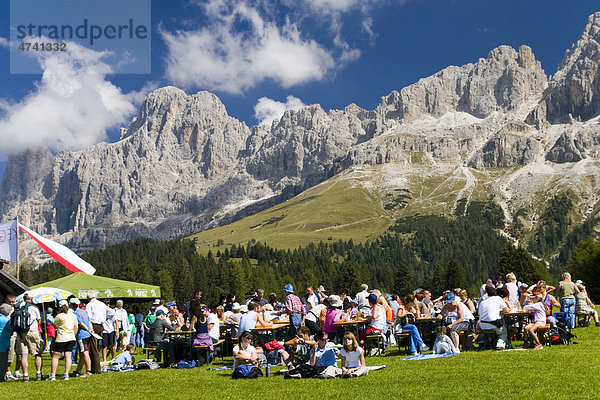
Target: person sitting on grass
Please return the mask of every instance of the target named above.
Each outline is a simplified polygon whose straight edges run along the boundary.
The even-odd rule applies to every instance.
[[[246,331],[241,333],[239,337],[239,344],[233,348],[234,363],[233,368],[235,370],[237,366],[246,364],[247,365],[251,365],[258,366],[260,358],[260,356],[256,348],[251,344],[252,334],[248,331]]]
[[[71,354],[76,341],[76,334],[78,330],[78,325],[77,318],[73,312],[70,312],[67,300],[61,300],[59,303],[59,313],[52,323],[56,330],[56,338],[52,345],[52,350],[51,371],[48,380],[55,381],[55,375],[60,357],[64,352],[65,366],[64,380],[68,380],[72,361]]]
[[[336,347],[329,341],[327,332],[320,330],[315,335],[316,343],[314,344],[310,354],[310,358],[309,365],[316,367],[322,367],[319,371],[319,376],[329,378],[341,375],[341,369],[337,368],[337,364],[336,357],[339,353]]]
[[[447,335],[447,328],[444,326],[438,326],[435,331],[436,335],[436,339],[433,346],[433,354],[458,353],[460,353],[460,351],[455,345],[451,339]]]
[[[126,347],[122,353],[113,360],[113,365],[117,364],[122,366],[125,365],[133,365],[134,361],[133,356],[134,353],[136,348],[134,344],[130,343],[126,345]]]
[[[536,344],[533,350],[539,350],[543,347],[535,331],[540,327],[546,326],[546,317],[547,307],[542,300],[542,294],[536,291],[530,298],[530,303],[523,306],[524,311],[533,312],[534,314],[534,322],[527,324],[524,328],[523,340],[524,340],[523,348],[528,348],[528,337],[531,336],[535,340]]]
[[[340,351],[342,375],[343,378],[364,376],[368,374],[368,371],[365,363],[364,350],[359,346],[356,338],[352,332],[346,332],[343,337],[343,347]]]
[[[310,329],[306,326],[301,326],[297,331],[297,336],[286,343],[286,351],[281,353],[282,359],[284,363],[290,370],[295,368],[295,365],[309,363],[311,350],[316,343],[316,342],[310,339]]]

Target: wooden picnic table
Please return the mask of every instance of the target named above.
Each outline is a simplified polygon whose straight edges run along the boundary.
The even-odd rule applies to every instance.
[[[417,328],[422,339],[427,346],[432,347],[436,337],[435,330],[437,326],[441,326],[443,323],[443,319],[435,317],[426,317],[422,318],[415,318],[415,324]]]
[[[516,333],[513,329],[514,335],[523,333],[523,328],[527,323],[531,322],[532,312],[522,310],[509,312],[503,315],[504,322],[507,330],[512,326],[516,325]],[[506,348],[512,348],[512,341],[511,339],[513,335],[509,330],[507,333],[507,339]]]
[[[271,341],[276,339],[275,335],[276,331],[289,327],[289,322],[282,322],[280,323],[273,323],[275,324],[265,326],[261,325],[256,325],[254,329],[253,327],[250,331],[256,336],[263,332],[267,332],[271,339]]]
[[[347,320],[343,320],[337,321],[332,323],[333,326],[344,330],[352,330],[355,335],[358,341],[359,334],[359,330],[362,325],[368,323],[367,319],[357,318],[355,319]]]

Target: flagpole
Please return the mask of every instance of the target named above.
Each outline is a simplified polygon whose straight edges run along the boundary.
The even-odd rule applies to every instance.
[[[19,224],[18,215],[16,218],[17,225],[16,232],[16,241],[17,239],[16,246],[16,253],[17,251],[16,258],[16,280],[20,280],[19,260]]]

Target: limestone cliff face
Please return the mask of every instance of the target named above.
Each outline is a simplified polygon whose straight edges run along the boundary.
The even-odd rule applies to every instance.
[[[165,87],[152,92],[141,106],[138,114],[116,143],[102,143],[79,152],[62,152],[53,156],[47,149],[33,150],[11,157],[0,190],[0,211],[10,217],[19,216],[23,223],[78,250],[88,250],[143,236],[161,239],[177,237],[231,221],[278,203],[346,169],[376,164],[395,163],[408,167],[415,165],[433,175],[438,164],[459,170],[528,166],[537,163],[556,165],[600,158],[600,126],[595,118],[600,112],[598,96],[598,37],[600,14],[592,15],[583,36],[568,53],[550,84],[531,50],[524,45],[517,51],[505,45],[492,50],[487,58],[459,67],[453,66],[382,98],[376,110],[365,110],[355,105],[326,112],[318,105],[287,112],[269,127],[261,126],[250,129],[243,123],[228,115],[224,105],[214,94],[204,92],[188,95],[175,87]],[[569,113],[574,117],[561,125],[549,125],[545,118],[562,118]]]
[[[547,86],[547,77],[529,47],[522,45],[518,52],[508,46],[500,46],[490,52],[486,59],[480,59],[476,64],[468,64],[461,67],[451,66],[398,92],[395,91],[383,98],[376,111],[380,123],[385,127],[385,120],[396,120],[411,121],[425,114],[439,117],[451,111],[465,112],[479,118],[484,118],[495,112],[506,112],[514,109],[542,93]]]
[[[569,123],[572,119],[586,121],[600,114],[600,11],[589,17],[588,22],[580,39],[567,51],[556,73],[552,78],[547,91],[539,106],[529,116],[529,122],[536,122],[546,118],[550,123]]]

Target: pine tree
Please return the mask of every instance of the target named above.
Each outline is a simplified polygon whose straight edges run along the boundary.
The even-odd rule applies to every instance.
[[[397,294],[402,297],[412,293],[414,287],[410,271],[406,265],[400,265],[397,269],[394,278],[394,289]]]
[[[461,264],[455,259],[450,259],[446,265],[444,273],[444,281],[447,289],[451,290],[455,288],[461,288],[465,289],[468,285],[465,277],[464,270]]]

